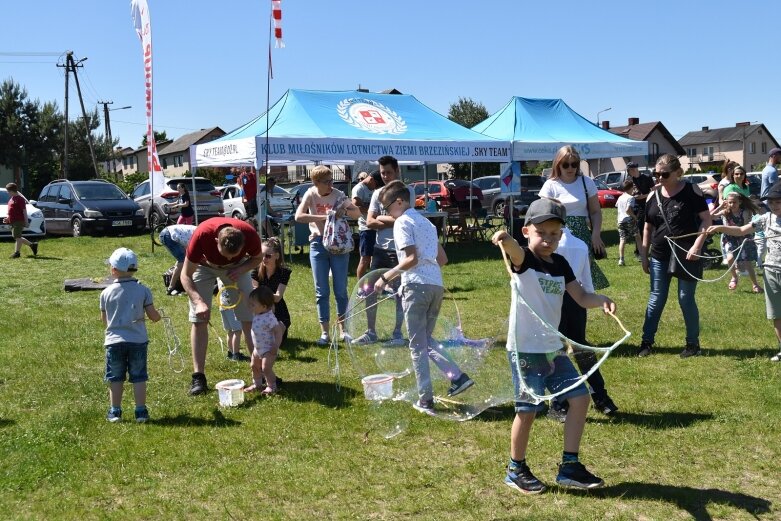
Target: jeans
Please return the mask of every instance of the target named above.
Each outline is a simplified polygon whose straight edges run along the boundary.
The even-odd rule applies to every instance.
[[[337,307],[337,315],[342,318],[346,312],[348,303],[347,280],[348,273],[349,253],[338,255],[330,254],[323,245],[321,237],[316,237],[310,244],[310,261],[313,275],[318,319],[320,323],[330,322],[330,304],[329,271],[333,280],[333,289]]]
[[[106,366],[104,380],[107,382],[124,382],[128,374],[130,383],[138,383],[148,381],[147,364],[147,352],[148,342],[140,343],[122,342],[105,346],[106,350]]]
[[[402,287],[404,316],[407,322],[407,328],[410,344],[411,358],[416,378],[419,397],[423,402],[433,399],[433,390],[430,373],[429,360],[433,361],[438,368],[451,382],[461,377],[462,372],[456,364],[432,337],[440,311],[444,294],[444,287],[426,284],[408,284]]]
[[[660,319],[667,300],[672,275],[667,273],[668,262],[650,258],[649,262],[650,268],[650,291],[643,329],[642,340],[653,343]],[[699,313],[695,298],[695,294],[697,281],[688,281],[678,279],[678,301],[683,314],[686,330],[686,343],[699,344]]]
[[[182,245],[172,239],[170,230],[168,228],[164,228],[159,235],[160,240],[163,245],[171,254],[175,258],[177,262],[184,262],[186,253],[186,248]]]

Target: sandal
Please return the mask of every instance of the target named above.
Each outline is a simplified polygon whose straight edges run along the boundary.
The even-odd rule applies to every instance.
[[[752,288],[752,292],[755,294],[763,294],[764,292],[763,288],[756,284],[754,284]]]
[[[738,282],[737,278],[736,277],[732,277],[728,285],[728,289],[731,290],[735,290],[737,286]]]

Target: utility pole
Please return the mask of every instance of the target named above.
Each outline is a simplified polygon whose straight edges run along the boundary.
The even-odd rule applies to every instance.
[[[116,154],[113,145],[113,140],[110,122],[110,111],[128,109],[133,107],[127,106],[110,109],[107,106],[113,104],[113,101],[98,101],[98,104],[103,105],[104,111],[104,119],[105,131],[108,142],[112,148],[111,152],[112,160],[112,174],[116,174]]]
[[[74,60],[72,51],[68,51],[66,55],[65,64],[56,66],[65,68],[65,110],[64,133],[64,152],[62,177],[67,179],[68,173],[68,125],[69,83],[69,72],[73,72],[82,113],[87,133],[87,138],[96,177],[100,176],[99,175],[91,132],[89,128],[87,116],[80,88],[77,72],[77,67],[82,67],[81,63],[87,60],[87,58],[83,58],[77,61]]]

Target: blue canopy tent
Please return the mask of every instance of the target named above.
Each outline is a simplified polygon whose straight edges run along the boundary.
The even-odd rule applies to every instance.
[[[269,164],[313,163],[349,163],[359,160],[375,160],[384,155],[392,155],[403,163],[510,162],[511,148],[509,141],[487,136],[463,127],[432,110],[410,95],[381,94],[356,91],[318,91],[290,89],[264,114],[216,140],[191,147],[192,164],[197,167],[216,166],[262,165],[267,155]]]
[[[503,108],[471,129],[487,136],[512,142],[512,164],[503,170],[503,178],[502,189],[510,192],[520,190],[518,178],[520,171],[517,161],[528,160],[552,160],[559,148],[565,145],[572,145],[577,149],[582,159],[602,158],[644,155],[648,154],[648,142],[627,139],[600,128],[574,111],[562,99],[540,99],[513,97]],[[508,184],[507,176],[512,176]]]

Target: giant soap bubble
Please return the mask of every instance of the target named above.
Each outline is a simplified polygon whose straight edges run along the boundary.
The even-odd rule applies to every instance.
[[[481,331],[490,331],[490,336],[482,338],[470,338],[470,325],[463,324],[456,301],[445,291],[438,314],[430,331],[429,356],[423,358],[428,364],[435,405],[430,415],[458,421],[470,420],[487,409],[512,401],[513,395],[512,378],[504,342],[496,339],[503,338],[507,330],[505,317],[482,316]],[[387,416],[388,437],[401,430],[404,426],[390,418],[402,407],[409,407],[419,399],[417,380],[412,359],[407,326],[403,313],[397,278],[381,294],[375,293],[375,282],[388,270],[375,270],[364,276],[353,290],[345,320],[346,342],[351,361],[362,382],[366,397],[373,401],[373,408]],[[459,393],[448,392],[463,371],[475,384]],[[433,296],[417,286],[415,296],[423,300]]]

